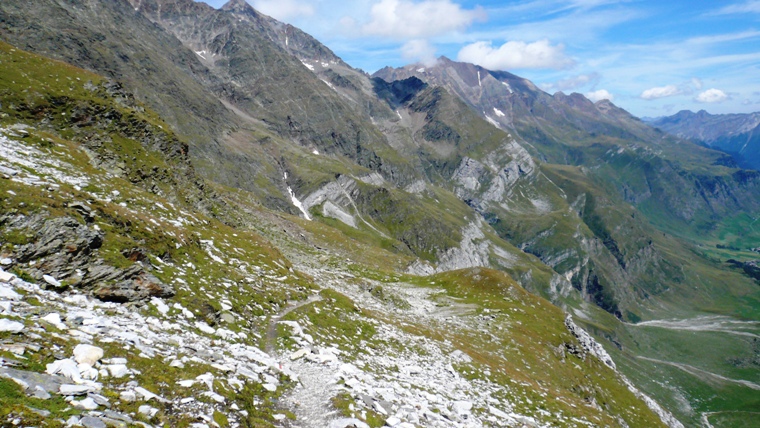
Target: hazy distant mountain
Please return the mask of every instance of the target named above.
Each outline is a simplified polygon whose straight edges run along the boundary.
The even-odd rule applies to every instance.
[[[745,114],[726,114],[712,115],[703,110],[696,113],[684,110],[671,116],[655,118],[648,121],[651,125],[672,134],[730,154],[740,166],[753,169],[760,170],[760,112]]]

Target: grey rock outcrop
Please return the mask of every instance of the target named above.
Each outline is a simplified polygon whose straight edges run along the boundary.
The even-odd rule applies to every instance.
[[[0,218],[0,225],[3,229],[26,235],[30,242],[14,248],[16,263],[35,279],[40,280],[44,277],[57,279],[54,284],[63,279],[63,285],[52,287],[60,289],[69,285],[93,291],[95,296],[104,301],[125,302],[146,299],[152,297],[171,297],[174,293],[173,289],[145,270],[141,264],[137,263],[123,269],[110,266],[97,256],[98,249],[103,245],[103,233],[80,223],[72,217],[49,218],[44,212],[32,215],[7,215]]]

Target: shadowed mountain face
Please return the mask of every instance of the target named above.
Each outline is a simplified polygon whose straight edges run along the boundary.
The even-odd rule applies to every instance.
[[[198,189],[171,200],[180,203],[182,198],[233,226],[267,224],[263,231],[276,242],[288,242],[295,258],[314,267],[314,277],[323,278],[322,251],[347,254],[357,285],[370,278],[362,264],[392,260],[381,268],[395,273],[446,277],[456,269],[492,268],[506,273],[500,275],[576,315],[615,351],[632,374],[654,360],[698,360],[699,348],[686,346],[673,356],[657,344],[663,336],[622,323],[717,314],[757,320],[758,288],[742,268],[760,236],[751,226],[760,211],[760,173],[739,168],[729,155],[658,131],[606,100],[593,103],[580,94],[548,94],[516,75],[441,58],[434,67],[412,66],[382,69],[372,76],[349,66],[318,41],[294,27],[261,14],[241,0],[231,1],[219,10],[191,0],[37,1],[4,0],[0,5],[0,37],[20,47],[68,62],[121,83],[188,143],[190,159],[183,160],[218,192],[214,195],[194,176],[186,180]],[[720,361],[706,361],[699,367],[747,379],[745,372],[730,367],[731,358],[745,358],[751,343],[732,337]],[[688,394],[695,407],[715,391],[677,377],[667,369],[667,376]],[[674,407],[680,398],[657,383],[636,379]],[[129,180],[164,175],[130,167]],[[84,133],[64,130],[48,129],[75,140],[86,138]],[[101,137],[99,149],[121,144]],[[685,410],[679,416],[699,421],[697,413]],[[26,104],[8,114],[31,111]],[[729,257],[738,263],[722,264]]]
[[[760,113],[712,115],[703,110],[696,113],[684,110],[671,116],[652,119],[649,124],[668,133],[729,154],[733,157],[737,164],[745,168],[760,170]]]

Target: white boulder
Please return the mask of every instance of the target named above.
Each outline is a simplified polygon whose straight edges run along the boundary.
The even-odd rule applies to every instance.
[[[103,349],[95,346],[84,344],[80,344],[75,347],[74,352],[74,357],[77,363],[84,364],[89,364],[90,366],[94,366],[96,362],[102,358],[104,354]]]

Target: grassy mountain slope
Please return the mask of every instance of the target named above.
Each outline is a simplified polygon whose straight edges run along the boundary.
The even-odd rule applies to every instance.
[[[46,2],[43,10],[58,11],[50,25],[52,36],[38,37],[26,27],[48,18],[11,1],[1,6],[5,34],[37,49],[55,39],[55,32],[88,36],[74,56],[61,44],[62,54],[110,76],[125,40],[132,41],[145,31],[145,42],[125,48],[141,52],[166,75],[153,75],[161,84],[145,79],[122,58],[125,87],[169,118],[177,134],[188,140],[194,164],[203,176],[221,184],[207,184],[236,208],[228,210],[208,194],[195,207],[235,224],[272,223],[272,230],[258,230],[278,245],[295,246],[287,255],[304,263],[324,255],[310,245],[333,249],[365,264],[394,267],[394,272],[441,273],[459,268],[490,267],[500,269],[524,287],[575,313],[610,346],[621,346],[631,362],[637,355],[669,362],[667,352],[627,341],[628,329],[599,308],[631,321],[716,314],[757,320],[757,288],[750,277],[722,262],[729,258],[748,259],[754,236],[744,234],[757,209],[757,176],[734,168],[726,155],[663,136],[608,102],[591,103],[580,95],[546,94],[517,76],[444,60],[441,68],[407,71],[418,78],[386,82],[349,67],[322,45],[300,31],[262,15],[237,0],[218,10],[187,0],[146,0],[138,2]],[[185,102],[190,106],[189,128],[173,120]],[[744,345],[722,347],[719,358],[735,359]],[[111,59],[88,63],[92,49]],[[193,107],[198,102],[213,110],[206,116]],[[314,218],[309,223],[275,212]],[[668,391],[644,382],[668,400]],[[354,265],[361,277],[377,274]],[[689,420],[699,420],[699,414],[678,413]],[[682,358],[702,351],[686,347]],[[153,178],[161,191],[161,173]],[[622,368],[634,374],[635,363]],[[164,91],[164,81],[176,88]]]
[[[5,423],[61,426],[71,418],[84,423],[114,423],[187,426],[200,422],[220,426],[288,426],[292,423],[326,425],[325,415],[341,413],[381,427],[390,413],[424,426],[438,421],[452,426],[503,424],[661,426],[661,421],[625,384],[621,377],[566,328],[563,311],[525,290],[503,273],[486,269],[457,270],[428,277],[401,275],[391,267],[405,265],[405,257],[348,237],[337,228],[264,209],[251,193],[207,183],[195,175],[185,146],[160,117],[99,76],[0,44],[1,117],[0,122],[0,203],[5,214],[0,222],[0,250],[4,261],[0,288],[11,304],[3,306],[2,325],[21,325],[20,330],[0,331],[3,340],[0,415]],[[122,269],[140,267],[174,289],[173,297],[120,304],[95,301],[91,290],[75,282],[76,271],[64,276],[49,267],[65,253],[23,261],[19,253],[45,236],[43,230],[25,230],[18,225],[39,215],[50,221],[65,218],[79,230],[101,235],[101,242],[89,249],[88,257]],[[53,390],[49,398],[32,398],[15,379],[40,372],[78,352],[74,346],[85,341],[104,351],[96,360],[94,378],[77,383],[90,390],[79,398],[67,399]],[[403,378],[405,395],[397,394],[388,379]],[[32,273],[58,274],[59,286]],[[49,382],[77,382],[54,374]],[[340,379],[330,387],[325,380]]]

